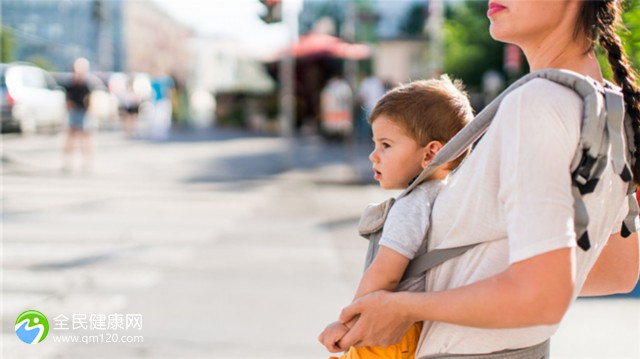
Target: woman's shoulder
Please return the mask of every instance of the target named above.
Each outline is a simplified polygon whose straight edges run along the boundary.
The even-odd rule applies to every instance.
[[[574,127],[577,131],[581,122],[583,107],[583,100],[580,95],[572,89],[568,87],[546,79],[537,78],[527,82],[507,95],[501,104],[498,117],[506,114],[511,119],[514,115],[522,121],[532,121],[539,125],[544,122],[551,122],[562,123],[566,126]]]
[[[582,99],[578,93],[569,87],[547,79],[541,78],[536,78],[527,82],[507,95],[504,100],[518,98],[524,105],[535,106],[545,105],[550,106],[558,105],[564,107],[569,106],[581,107],[582,103]]]
[[[507,95],[501,103],[495,118],[496,127],[503,130],[497,133],[504,133],[511,137],[514,133],[519,133],[532,140],[532,133],[538,133],[546,134],[555,133],[562,134],[563,141],[569,141],[574,142],[578,140],[581,126],[584,106],[581,96],[570,88],[549,80],[536,78],[527,82]]]
[[[519,97],[524,103],[530,106],[552,106],[571,107],[582,108],[583,101],[581,97],[576,91],[569,87],[559,83],[543,78],[536,78],[527,82],[517,89],[513,91],[511,95]]]

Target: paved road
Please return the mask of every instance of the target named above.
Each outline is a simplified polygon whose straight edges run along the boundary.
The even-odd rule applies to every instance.
[[[97,155],[92,172],[77,168],[69,173],[61,172],[61,136],[3,137],[2,319],[2,358],[321,358],[327,355],[314,338],[350,299],[358,279],[366,243],[353,234],[360,211],[368,203],[382,200],[389,196],[367,180],[366,148],[326,144],[312,137],[287,142],[277,138],[223,131],[204,134],[176,133],[168,143],[122,140],[119,133],[101,133],[97,138]],[[568,315],[566,325],[553,340],[554,358],[640,358],[640,300],[634,299],[581,300]],[[49,318],[51,329],[45,342],[29,346],[17,340],[13,327],[18,314],[27,309],[39,309]],[[99,342],[88,343],[56,343],[64,338]],[[136,343],[112,343],[115,338]],[[118,327],[116,318],[124,318],[123,327]]]

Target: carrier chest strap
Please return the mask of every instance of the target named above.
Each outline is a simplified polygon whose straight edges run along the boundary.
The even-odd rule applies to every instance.
[[[470,245],[441,249],[434,249],[427,252],[423,255],[417,257],[408,264],[402,279],[403,280],[419,275],[445,262],[466,252],[470,249],[482,243],[475,243]]]

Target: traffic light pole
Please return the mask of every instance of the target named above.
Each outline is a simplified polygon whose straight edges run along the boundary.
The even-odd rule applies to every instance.
[[[428,0],[428,15],[424,30],[427,35],[429,40],[428,47],[428,67],[426,75],[433,78],[437,78],[443,73],[444,67],[444,61],[443,57],[444,51],[444,43],[442,30],[444,21],[444,0]]]
[[[296,101],[295,94],[295,60],[292,53],[286,53],[282,58],[279,64],[280,102],[280,134],[284,137],[292,137],[294,126]],[[285,27],[289,44],[289,48],[298,41],[298,18],[301,2],[297,0],[282,0],[282,21]]]

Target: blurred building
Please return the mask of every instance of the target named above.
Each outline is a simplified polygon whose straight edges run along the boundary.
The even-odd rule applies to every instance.
[[[65,0],[55,1],[33,0],[23,0],[19,1],[0,1],[1,21],[3,26],[8,27],[15,38],[15,59],[22,61],[30,61],[49,66],[57,70],[69,70],[74,59],[81,56],[88,58],[95,69],[120,71],[124,69],[124,48],[122,40],[122,0],[98,1],[75,1]]]
[[[220,93],[237,92],[248,94],[267,94],[275,91],[276,85],[274,80],[268,74],[259,61],[248,55],[243,45],[231,38],[219,37],[201,37],[190,40],[191,66],[194,71],[188,82],[190,88],[196,88],[216,94]]]
[[[348,12],[344,2],[338,2],[330,0],[304,0],[303,10],[300,17],[300,27],[302,34],[310,31],[321,21],[325,18],[331,18],[336,25],[335,34],[344,38],[345,23],[355,23],[355,41],[369,43],[373,51],[371,58],[373,71],[375,75],[389,83],[407,82],[412,79],[425,78],[427,74],[427,40],[424,34],[428,0],[371,0],[351,2],[352,10]]]
[[[193,71],[187,85],[195,93],[210,96],[215,96],[215,119],[218,124],[245,127],[260,131],[274,131],[268,128],[273,125],[273,121],[269,121],[269,106],[276,89],[276,84],[260,61],[249,55],[245,46],[232,38],[219,36],[194,38],[190,41],[191,63]]]
[[[396,85],[400,83],[405,83],[411,80],[422,79],[427,76],[427,69],[426,65],[427,61],[426,53],[427,49],[427,43],[425,39],[419,38],[391,38],[389,39],[382,39],[377,42],[373,55],[373,71],[376,76],[391,85]]]
[[[124,57],[127,71],[144,72],[154,75],[170,75],[175,78],[178,83],[183,84],[187,81],[190,70],[188,43],[193,31],[176,21],[162,10],[153,2],[149,0],[125,0],[123,8],[123,43],[126,50]]]
[[[128,71],[145,72],[153,75],[169,74],[184,82],[189,70],[186,43],[192,32],[160,10],[156,4],[148,0],[22,0],[18,1],[0,1],[1,24],[9,28],[15,39],[15,60],[30,61],[65,72],[76,57],[83,56],[91,62],[93,70],[106,71]]]

